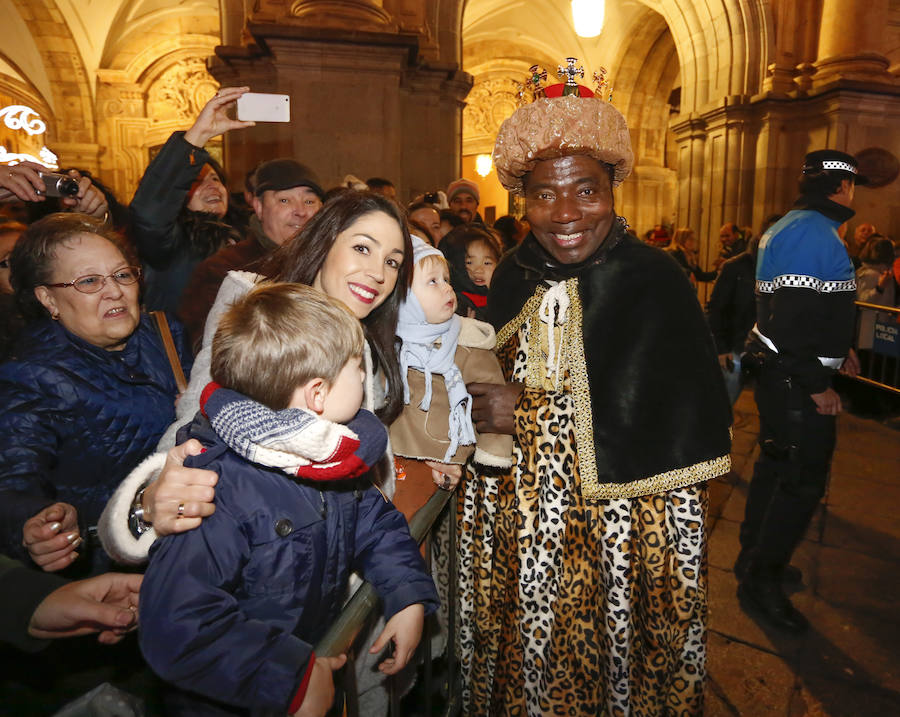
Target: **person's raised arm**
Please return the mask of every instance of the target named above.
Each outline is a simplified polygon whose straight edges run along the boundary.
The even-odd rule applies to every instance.
[[[172,135],[145,170],[130,206],[133,236],[142,260],[159,269],[164,269],[179,251],[179,237],[175,231],[176,221],[191,187],[211,157],[203,147],[210,138],[232,129],[249,126],[253,124],[229,119],[226,112],[249,87],[222,88],[204,107],[192,127],[183,133],[177,132]]]
[[[211,139],[230,130],[254,126],[255,122],[237,120],[229,117],[227,112],[235,106],[238,98],[249,91],[249,87],[221,88],[213,98],[208,101],[201,111],[192,127],[184,133],[184,139],[194,147],[201,148]]]
[[[39,164],[25,161],[13,166],[3,167],[0,171],[0,202],[13,202],[18,200],[33,202],[44,201],[45,197],[42,194],[46,188],[38,173],[47,169]]]

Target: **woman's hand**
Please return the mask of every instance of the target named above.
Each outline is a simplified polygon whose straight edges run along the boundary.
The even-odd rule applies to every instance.
[[[76,170],[70,170],[67,174],[78,181],[79,192],[75,197],[62,198],[61,203],[74,211],[86,214],[101,219],[107,217],[109,209],[106,198],[100,190],[92,183],[90,178],[82,175]]]
[[[184,467],[183,463],[188,456],[201,454],[203,448],[199,441],[192,439],[171,449],[168,454],[166,463],[157,480],[145,488],[142,501],[145,512],[145,521],[152,523],[158,536],[162,536],[194,529],[200,525],[203,519],[211,515],[216,510],[213,503],[218,475],[212,471]]]
[[[379,664],[379,670],[383,673],[389,675],[396,674],[406,666],[414,653],[421,637],[424,620],[424,606],[420,603],[415,603],[397,612],[387,623],[384,629],[373,644],[369,652],[374,655],[381,651],[392,640],[394,644],[393,656],[386,659]]]
[[[466,387],[473,399],[472,418],[476,429],[481,433],[490,433],[508,435],[514,435],[515,430],[514,421],[514,410],[519,397],[525,387],[523,383],[494,384],[490,383],[469,383]]]
[[[432,477],[435,484],[440,488],[444,490],[451,491],[458,485],[462,474],[462,466],[455,464],[446,464],[434,461],[425,461],[426,465],[432,469]]]
[[[184,135],[184,139],[195,147],[202,148],[211,138],[233,129],[256,126],[254,121],[242,121],[228,117],[227,110],[234,105],[239,97],[248,92],[250,88],[246,87],[221,88],[216,94],[203,108],[194,124]]]
[[[82,543],[77,520],[77,511],[73,505],[60,502],[47,507],[25,522],[23,529],[23,543],[34,563],[47,572],[59,571],[69,566],[78,556],[76,549]]]
[[[113,644],[118,642],[129,632],[137,627],[137,609],[142,575],[134,574],[107,573],[87,579],[66,584],[48,595],[36,608],[29,622],[28,632],[31,636],[42,639],[73,637],[99,632],[98,641],[104,644]]]
[[[35,163],[26,161],[13,166],[9,166],[0,168],[0,202],[12,202],[18,200],[33,202],[45,201],[45,197],[41,193],[47,188],[37,172],[46,171],[45,167]]]

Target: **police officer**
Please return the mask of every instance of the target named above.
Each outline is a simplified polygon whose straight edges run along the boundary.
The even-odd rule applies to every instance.
[[[783,574],[824,493],[835,441],[836,416],[841,412],[841,400],[830,384],[836,370],[854,376],[860,367],[851,347],[855,315],[855,276],[853,266],[836,230],[855,214],[850,208],[856,186],[864,184],[855,157],[835,150],[819,150],[806,155],[799,183],[800,196],[791,211],[766,231],[760,241],[756,272],[757,323],[751,331],[747,358],[758,365],[756,400],[760,417],[760,454],[749,489],[745,515],[740,531],[741,551],[735,567],[741,604],[778,629],[799,634],[809,627],[806,618],[794,608],[782,589]]]

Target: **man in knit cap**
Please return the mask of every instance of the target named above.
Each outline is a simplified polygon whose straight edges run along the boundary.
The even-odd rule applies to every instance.
[[[605,100],[582,96],[553,97],[549,95],[521,108],[501,126],[493,155],[500,182],[509,190],[523,196],[531,232],[498,266],[490,288],[488,316],[498,332],[496,348],[507,385],[469,384],[476,430],[514,435],[513,468],[507,475],[471,474],[464,483],[461,534],[461,637],[465,714],[700,715],[703,710],[707,605],[706,482],[730,469],[730,408],[713,343],[690,283],[675,263],[627,233],[625,220],[615,214],[613,190],[631,171],[633,157],[624,117]]]
[[[485,224],[477,211],[480,201],[480,194],[477,185],[469,179],[459,178],[448,185],[446,193],[450,210],[467,223]]]

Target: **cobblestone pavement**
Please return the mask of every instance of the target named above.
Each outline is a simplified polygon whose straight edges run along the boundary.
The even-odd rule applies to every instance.
[[[803,582],[792,595],[793,602],[812,622],[807,635],[790,637],[755,621],[739,607],[732,568],[739,549],[738,534],[748,486],[757,452],[758,416],[751,392],[745,390],[736,404],[732,474],[710,485],[710,603],[708,680],[706,717],[770,715],[832,717],[900,716],[900,530],[900,433],[875,421],[844,414],[839,418],[837,444],[828,491],[792,563],[803,571]]]

